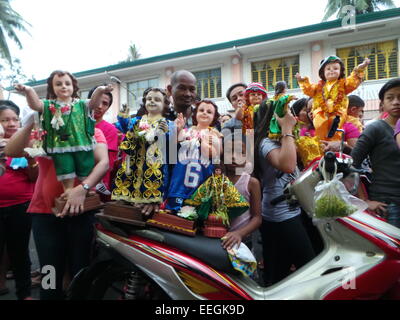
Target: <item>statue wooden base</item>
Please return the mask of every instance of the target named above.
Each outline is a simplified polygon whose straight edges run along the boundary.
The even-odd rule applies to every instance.
[[[190,236],[195,236],[196,232],[195,223],[196,222],[189,220],[167,213],[162,212],[158,213],[155,213],[151,219],[147,220],[146,224],[154,227],[163,229],[178,233],[184,234]]]
[[[227,228],[223,223],[221,218],[215,215],[209,215],[207,219],[204,223],[203,232],[204,236],[212,238],[222,238],[228,232]]]
[[[135,206],[125,204],[121,202],[116,201],[114,202],[109,202],[105,204],[104,211],[102,217],[115,221],[129,224],[139,226],[145,226],[146,223],[141,212],[141,209],[133,207]]]
[[[88,194],[85,200],[83,212],[85,212],[100,209],[104,207],[104,203],[101,202],[99,195],[97,193],[93,194]],[[63,210],[67,201],[59,197],[55,199],[55,207],[51,209],[55,215],[60,214]]]

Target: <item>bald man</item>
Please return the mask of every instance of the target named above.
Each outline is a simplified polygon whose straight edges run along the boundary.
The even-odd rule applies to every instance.
[[[171,78],[171,83],[167,87],[167,91],[170,96],[172,96],[174,105],[173,104],[174,114],[169,117],[170,120],[174,120],[176,118],[177,114],[182,113],[185,119],[188,126],[191,126],[192,120],[192,106],[195,102],[196,94],[196,78],[191,72],[184,70],[179,70],[174,73]]]

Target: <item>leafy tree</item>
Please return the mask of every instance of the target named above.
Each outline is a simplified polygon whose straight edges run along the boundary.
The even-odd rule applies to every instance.
[[[14,83],[18,82],[21,83],[25,82],[28,78],[27,77],[23,71],[21,66],[20,63],[21,63],[19,59],[15,59],[11,62],[13,63],[0,64],[0,87],[3,83],[5,85],[2,87],[12,87]]]
[[[383,8],[394,8],[395,6],[392,0],[329,0],[325,9],[325,14],[322,21],[326,21],[329,18],[335,14],[338,19],[342,18],[347,14],[342,12],[342,8],[348,5],[355,6],[355,14],[362,14],[379,11]]]
[[[134,61],[140,58],[141,55],[137,46],[133,43],[131,43],[128,50],[129,51],[128,56],[125,60],[121,61],[120,62],[120,63]]]
[[[15,11],[11,7],[9,0],[0,0],[0,57],[1,57],[7,60],[9,64],[12,64],[12,60],[10,51],[7,42],[7,38],[13,40],[17,44],[20,49],[22,49],[22,45],[16,33],[16,29],[17,30],[28,32],[24,25],[25,24],[30,25]]]

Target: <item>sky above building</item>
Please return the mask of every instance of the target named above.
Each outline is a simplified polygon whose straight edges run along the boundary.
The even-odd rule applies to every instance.
[[[54,69],[62,69],[74,72],[78,72],[119,63],[127,57],[130,43],[136,44],[143,58],[259,35],[321,22],[327,0],[298,1],[294,0],[268,1],[210,0],[195,1],[173,0],[134,1],[120,0],[107,1],[101,0],[70,0],[66,1],[54,0],[11,0],[11,6],[32,26],[28,28],[30,35],[19,33],[23,48],[21,51],[12,45],[12,55],[21,59],[22,70],[29,78],[33,75],[37,80],[45,79]],[[400,0],[395,0],[395,4],[400,7]]]

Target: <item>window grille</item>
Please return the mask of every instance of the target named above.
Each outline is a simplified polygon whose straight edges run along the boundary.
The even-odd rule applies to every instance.
[[[274,91],[275,84],[279,81],[284,81],[287,83],[288,89],[299,88],[298,84],[295,78],[295,74],[299,71],[299,56],[288,57],[275,59],[256,62],[252,63],[251,67],[252,69],[252,81],[262,83],[265,88],[269,91]]]
[[[202,99],[207,98],[211,99],[212,98],[218,98],[222,96],[221,79],[221,68],[217,68],[213,69],[196,72],[193,72],[197,80],[196,87],[197,91],[197,95]]]
[[[370,44],[352,47],[337,49],[337,56],[343,60],[346,68],[346,76],[348,76],[357,65],[361,64],[367,56],[371,61],[366,71],[365,80],[374,80],[398,77],[398,47],[397,40],[392,40],[388,41]]]
[[[158,87],[158,82],[159,82],[157,78],[153,79],[150,79],[137,81],[128,83],[128,105],[131,111],[138,111],[139,108],[142,101],[143,93],[147,88],[152,87]],[[135,96],[132,95],[134,94]]]

